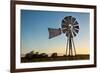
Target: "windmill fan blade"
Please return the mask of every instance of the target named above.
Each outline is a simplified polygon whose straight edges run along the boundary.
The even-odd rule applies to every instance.
[[[64,33],[68,31],[68,29],[67,28],[63,28],[62,31]]]
[[[70,27],[68,25],[62,24],[61,28],[62,27],[64,29],[68,29]]]
[[[76,36],[76,34],[77,33],[73,32],[73,35]]]
[[[72,18],[72,16],[69,16],[68,18],[69,24],[71,24]]]
[[[78,23],[79,22],[75,21],[74,25],[78,25]]]
[[[57,36],[61,34],[61,29],[60,28],[58,29],[52,28],[48,28],[49,35],[49,39],[50,39]]]
[[[62,21],[62,25],[68,25],[69,24],[64,18]]]
[[[62,28],[68,28],[68,26],[64,24],[62,24]]]
[[[79,31],[78,29],[74,29],[77,34]]]
[[[79,26],[74,26],[74,28],[79,29]]]
[[[64,18],[68,23],[68,24],[72,24],[71,23],[72,16],[68,16]]]
[[[69,36],[69,32],[66,32],[66,36],[68,37]]]
[[[72,24],[75,22],[76,18],[72,17]]]

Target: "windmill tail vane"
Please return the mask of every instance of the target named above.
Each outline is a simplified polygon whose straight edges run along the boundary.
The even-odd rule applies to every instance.
[[[54,28],[48,28],[49,35],[49,39],[50,39],[57,36],[61,34],[61,29],[59,27],[58,29]]]
[[[66,57],[67,55],[70,56],[76,55],[76,52],[73,38],[78,34],[79,30],[79,26],[77,21],[76,18],[75,18],[71,16],[67,16],[62,20],[61,27],[62,28],[48,28],[49,35],[49,39],[53,38],[62,34],[62,33],[65,34],[66,38],[67,37],[66,52]]]

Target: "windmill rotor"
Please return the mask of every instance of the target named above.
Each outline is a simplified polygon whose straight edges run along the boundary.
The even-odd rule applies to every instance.
[[[70,35],[72,37],[76,36],[79,31],[79,26],[77,21],[75,20],[77,19],[71,16],[66,16],[68,17],[65,17],[62,21],[61,27],[64,34],[65,32],[67,37]]]
[[[79,31],[79,24],[76,19],[75,17],[70,16],[66,16],[63,20],[62,18],[61,26],[62,27],[57,29],[53,28],[48,28],[49,34],[49,39],[50,39],[59,35],[61,35],[61,33],[65,34],[65,35],[67,38],[66,51],[66,55],[71,56],[73,56],[73,52],[76,56],[76,52],[73,38],[76,36],[77,36],[77,35]],[[74,49],[74,53],[73,51]]]

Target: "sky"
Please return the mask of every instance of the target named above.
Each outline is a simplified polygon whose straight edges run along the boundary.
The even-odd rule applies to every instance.
[[[62,19],[66,16],[72,16],[76,18],[79,24],[80,29],[79,32],[75,38],[74,36],[74,41],[76,49],[76,52],[79,54],[88,54],[89,52],[89,39],[90,35],[89,34],[90,30],[89,25],[90,24],[89,21],[90,19],[89,18],[90,14],[89,13],[71,12],[64,12],[56,11],[58,12],[54,11],[47,11],[31,10],[21,10],[21,37],[20,35],[21,39],[21,54],[25,54],[31,51],[35,51],[41,53],[47,53],[47,54],[55,52],[64,54],[65,53],[65,49],[67,40],[67,36],[66,38],[65,34],[62,34],[58,36],[51,39],[49,39],[48,27],[49,28],[59,28],[61,27],[61,23]]]

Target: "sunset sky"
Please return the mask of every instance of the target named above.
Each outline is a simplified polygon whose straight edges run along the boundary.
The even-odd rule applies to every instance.
[[[60,35],[51,39],[49,39],[49,35],[48,30],[49,26],[51,28],[59,28],[61,27],[61,23],[62,19],[66,16],[72,16],[76,18],[79,24],[80,28],[79,32],[75,38],[74,37],[74,41],[76,49],[77,54],[88,54],[89,52],[89,36],[90,38],[89,33],[90,31],[89,24],[90,26],[89,19],[90,21],[89,16],[90,16],[89,13],[85,13],[73,12],[64,12],[48,11],[44,11],[28,10],[21,10],[21,54],[24,54],[29,52],[33,50],[37,52],[38,51],[40,53],[47,53],[47,54],[55,52],[60,53],[66,54],[65,53],[66,41],[67,37],[63,34]]]

